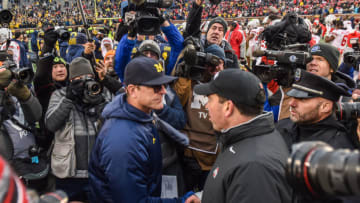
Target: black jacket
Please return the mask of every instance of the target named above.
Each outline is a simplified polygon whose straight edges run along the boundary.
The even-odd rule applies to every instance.
[[[263,202],[270,203],[291,202],[291,194],[290,187],[287,183],[285,177],[285,166],[286,160],[289,154],[285,143],[282,137],[276,130],[274,125],[272,113],[269,112],[258,116],[250,121],[234,127],[220,134],[220,139],[223,144],[223,148],[207,178],[204,188],[202,202],[227,203],[233,202],[236,203],[248,202],[259,203]]]
[[[345,148],[354,149],[355,147],[354,143],[350,139],[349,135],[347,135],[347,131],[343,125],[338,121],[336,120],[334,116],[330,116],[315,124],[307,125],[299,125],[292,122],[290,118],[284,119],[279,121],[277,125],[277,130],[281,133],[289,148],[291,150],[291,145],[299,142],[306,141],[322,141],[330,145],[335,148]]]

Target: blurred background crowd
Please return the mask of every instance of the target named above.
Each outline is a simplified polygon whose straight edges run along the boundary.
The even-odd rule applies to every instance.
[[[323,1],[315,0],[303,0],[283,1],[279,0],[275,1],[267,0],[248,0],[230,1],[226,0],[217,5],[213,5],[209,3],[203,5],[204,9],[202,15],[202,19],[208,19],[215,16],[220,16],[226,18],[255,17],[261,17],[269,15],[269,8],[273,7],[278,9],[279,14],[283,15],[289,11],[293,11],[300,15],[316,15],[339,14],[358,14],[360,5],[359,1],[353,0],[346,1],[330,0]],[[75,2],[67,1],[55,1],[51,0],[35,1],[27,0],[21,4],[17,4],[16,1],[11,1],[9,7],[14,15],[14,19],[11,24],[11,28],[40,28],[46,23],[68,26],[79,25],[82,23]],[[110,24],[118,22],[121,15],[121,8],[125,6],[125,1],[118,1],[110,0],[104,1],[97,0],[93,1],[83,1],[84,11],[88,14],[90,24]],[[191,3],[187,0],[176,0],[171,8],[162,10],[173,20],[184,20],[191,8]],[[103,18],[113,18],[107,20]]]

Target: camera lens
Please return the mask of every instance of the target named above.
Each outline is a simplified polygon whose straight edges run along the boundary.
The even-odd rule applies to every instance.
[[[356,120],[360,115],[360,102],[354,102],[352,103],[345,102],[341,103],[338,103],[337,106],[337,110],[336,114],[338,119],[341,120]]]
[[[85,85],[88,92],[90,96],[93,95],[98,95],[101,91],[101,86],[98,82],[94,81],[87,81]]]
[[[315,197],[320,198],[328,196],[345,196],[360,195],[360,174],[359,155],[358,151],[352,151],[345,149],[341,149],[335,150],[324,142],[303,142],[298,144],[293,145],[291,155],[288,159],[286,170],[286,176],[289,182],[297,192],[308,197]]]
[[[0,12],[0,22],[3,23],[9,24],[11,21],[13,17],[12,13],[8,10],[3,10],[1,11]]]

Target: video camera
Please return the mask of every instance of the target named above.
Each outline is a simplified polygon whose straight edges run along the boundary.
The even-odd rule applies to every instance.
[[[131,25],[136,27],[137,33],[144,35],[155,35],[161,33],[160,28],[161,22],[159,14],[158,8],[168,8],[172,6],[173,2],[172,0],[130,0],[130,3],[128,7],[136,7],[134,8],[128,8],[128,10],[135,10],[136,14],[133,15],[125,14],[125,22],[127,25]]]
[[[33,68],[25,67],[19,68],[16,64],[12,59],[12,56],[8,54],[6,50],[1,50],[0,53],[0,61],[3,61],[3,65],[0,68],[4,68],[10,70],[12,74],[12,76],[11,80],[14,79],[18,80],[21,83],[26,84],[30,84],[32,81],[34,77],[34,73],[32,69]]]
[[[55,31],[58,35],[58,39],[60,39],[62,41],[69,41],[70,37],[70,32],[69,32],[64,28],[59,28],[55,29]]]
[[[9,10],[3,9],[5,10],[1,10],[0,13],[0,24],[10,24],[11,21],[13,16],[11,12]]]
[[[254,74],[258,76],[261,81],[267,83],[274,79],[279,85],[286,86],[290,86],[293,82],[293,78],[296,68],[306,69],[306,64],[310,62],[312,58],[308,51],[307,52],[308,46],[307,44],[295,44],[291,45],[285,46],[285,50],[281,51],[269,50],[261,51],[263,50],[256,50],[253,54],[254,57],[266,56],[268,59],[277,61],[275,65],[253,65],[252,69]],[[295,50],[307,50],[305,51],[293,51]]]
[[[350,65],[356,69],[357,70],[359,70],[360,60],[360,54],[359,39],[357,38],[354,38],[350,39],[350,44],[352,44],[352,47],[353,51],[349,52],[345,52],[344,55],[344,63]]]
[[[318,141],[312,142],[302,142],[292,146],[292,152],[287,161],[286,170],[286,177],[288,181],[293,187],[296,192],[309,199],[321,199],[338,196],[360,196],[360,185],[359,178],[360,172],[359,168],[360,164],[359,153],[357,150],[351,151],[347,149],[339,149],[335,150],[326,143]]]
[[[264,30],[261,34],[260,38],[266,41],[267,48],[270,50],[283,50],[284,46],[299,43],[308,43],[311,39],[311,33],[308,29],[304,21],[301,17],[298,17],[296,13],[290,12],[278,23],[267,27]]]
[[[215,71],[216,66],[220,64],[221,59],[217,56],[210,53],[205,53],[200,43],[199,39],[191,36],[186,38],[184,42],[185,47],[183,53],[183,62],[180,64],[181,68],[177,68],[175,75],[190,78],[194,80],[198,80],[202,81],[204,79],[204,75],[206,75],[211,72]]]

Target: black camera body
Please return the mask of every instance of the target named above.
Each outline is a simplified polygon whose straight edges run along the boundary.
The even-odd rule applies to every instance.
[[[352,47],[353,51],[344,53],[344,63],[353,67],[358,71],[359,71],[360,59],[360,54],[359,39],[357,38],[353,38],[349,40],[352,45]]]
[[[268,59],[277,61],[275,65],[253,65],[252,69],[254,74],[258,76],[261,81],[267,83],[274,79],[278,84],[284,86],[289,87],[293,83],[294,79],[294,73],[297,68],[306,69],[306,64],[310,62],[312,58],[308,51],[293,51],[292,49],[288,49],[283,51],[268,50],[262,51],[256,51],[252,54],[257,57],[262,56],[266,56]],[[295,48],[298,46],[301,47],[306,46],[303,44],[296,45],[291,45],[286,48],[292,47]]]
[[[66,29],[62,28],[59,28],[54,31],[58,34],[59,37],[57,38],[60,39],[62,41],[69,41],[70,37],[70,31],[69,33]]]
[[[82,79],[83,81],[83,88],[84,86],[83,96],[82,100],[84,103],[93,104],[93,105],[98,104],[103,101],[102,93],[103,89],[102,85],[97,81],[94,78],[88,77],[87,76]]]
[[[128,10],[135,10],[136,12],[135,18],[129,20],[125,20],[128,25],[134,23],[136,28],[137,33],[144,35],[155,35],[160,33],[161,32],[160,28],[161,24],[160,16],[159,15],[158,8],[168,8],[172,6],[173,2],[172,0],[131,0],[130,3]]]
[[[199,39],[191,36],[184,40],[184,42],[183,61],[181,65],[180,63],[181,68],[177,68],[175,75],[189,78],[194,80],[198,80],[202,81],[204,79],[204,75],[214,71],[216,67],[220,64],[221,59],[217,56],[213,54],[209,53],[205,53],[203,47],[202,47]]]
[[[1,10],[0,13],[0,24],[10,24],[11,21],[13,17],[12,13],[9,10],[5,9],[3,10]]]
[[[0,68],[4,68],[10,70],[12,74],[12,79],[16,79],[17,80],[21,83],[26,84],[30,84],[32,81],[34,77],[34,73],[32,69],[33,68],[25,67],[21,67],[20,69],[12,59],[11,55],[10,55],[5,51],[7,50],[3,50],[1,51],[0,52],[0,61],[4,61],[2,67]]]
[[[277,24],[266,27],[261,34],[261,38],[265,40],[268,50],[284,50],[284,46],[299,43],[308,43],[311,39],[311,33],[308,29],[304,21],[301,17],[298,17],[296,13],[290,12]]]

